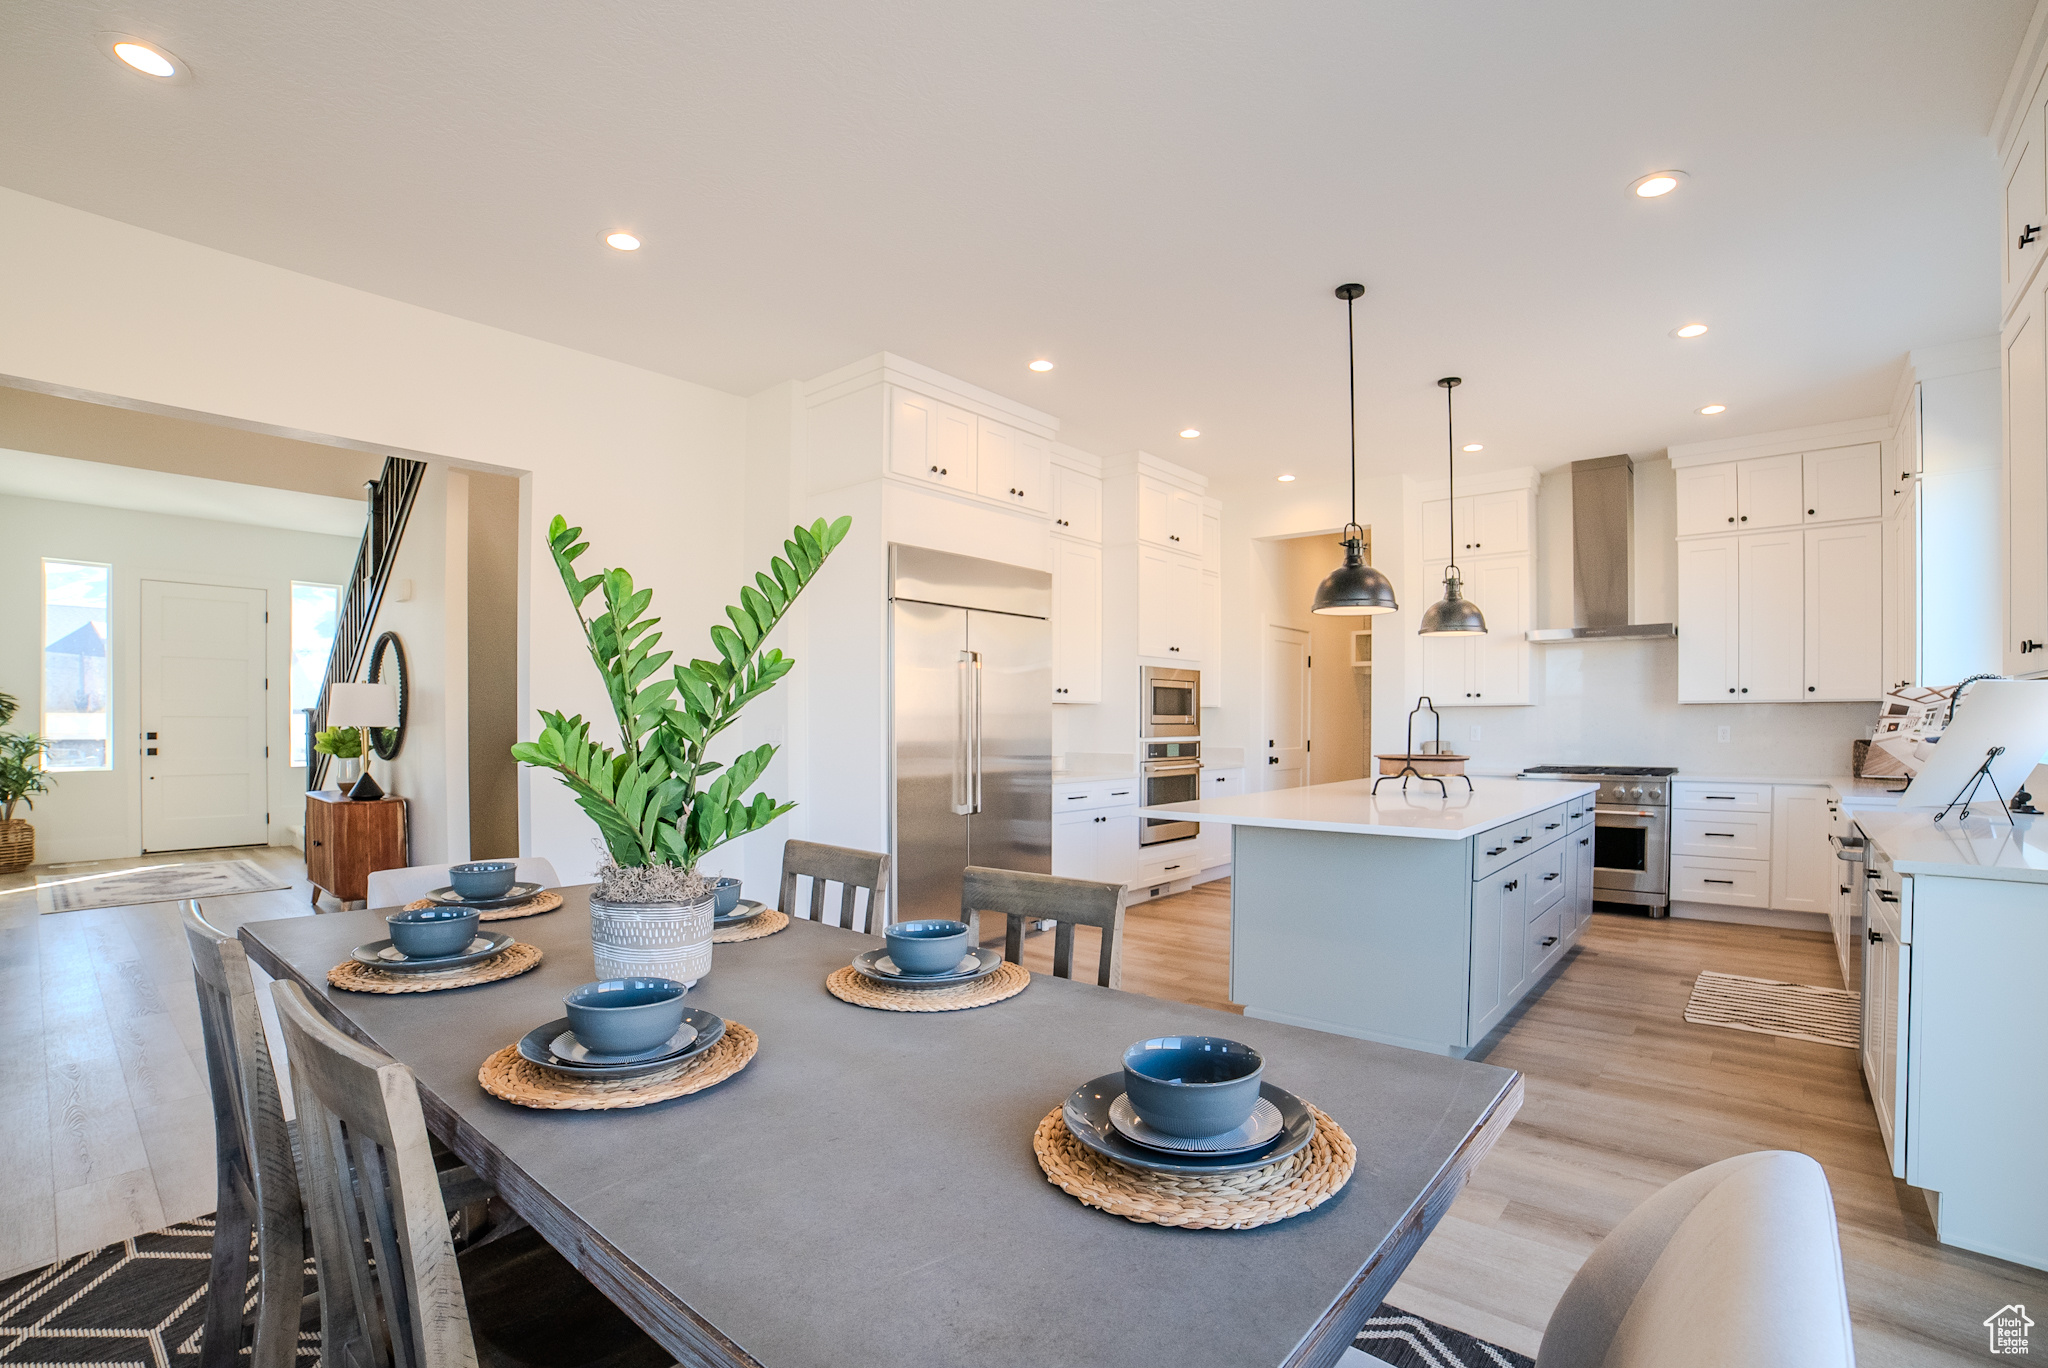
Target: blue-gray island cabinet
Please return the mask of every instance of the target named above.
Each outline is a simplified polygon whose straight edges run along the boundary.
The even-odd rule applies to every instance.
[[[1142,812],[1229,824],[1233,828],[1231,996],[1250,1016],[1463,1057],[1561,962],[1592,914],[1595,784],[1476,778],[1472,792],[1437,796],[1434,784],[1386,785],[1375,799],[1370,781],[1358,780],[1147,808]]]

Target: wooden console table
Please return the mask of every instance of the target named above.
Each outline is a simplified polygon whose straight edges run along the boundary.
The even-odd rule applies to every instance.
[[[320,892],[324,890],[345,905],[367,900],[367,876],[373,871],[405,867],[410,863],[406,799],[391,795],[364,801],[350,800],[343,792],[313,791],[307,793],[305,848],[308,877],[312,885],[311,900],[317,909]]]

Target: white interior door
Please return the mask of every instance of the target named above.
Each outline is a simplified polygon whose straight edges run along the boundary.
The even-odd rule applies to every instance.
[[[268,843],[265,682],[267,597],[265,590],[146,580],[142,581],[141,686],[144,851],[151,852]]]
[[[1299,786],[1309,782],[1308,748],[1309,690],[1308,655],[1309,633],[1299,629],[1269,624],[1267,630],[1265,677],[1265,733],[1264,788],[1268,790]]]

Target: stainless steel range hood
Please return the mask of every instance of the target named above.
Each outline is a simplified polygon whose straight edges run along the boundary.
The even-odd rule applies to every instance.
[[[1633,528],[1633,465],[1626,454],[1575,462],[1571,466],[1572,479],[1574,626],[1536,629],[1527,634],[1531,642],[1673,639],[1677,634],[1675,623],[1641,624],[1629,622]]]

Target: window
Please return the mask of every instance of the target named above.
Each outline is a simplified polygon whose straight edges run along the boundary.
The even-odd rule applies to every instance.
[[[305,767],[308,762],[307,716],[318,704],[336,634],[340,594],[339,586],[292,582],[290,704],[292,710],[290,752],[292,767]]]
[[[111,768],[109,694],[109,565],[43,560],[45,605],[43,707],[41,732],[47,744],[42,765],[49,770],[101,770]]]

